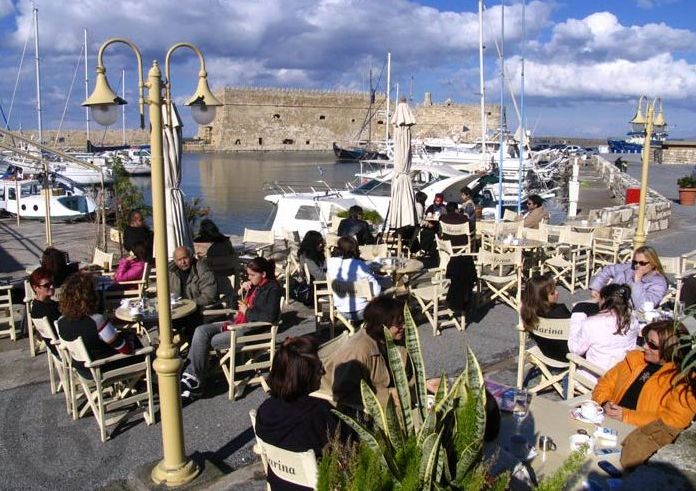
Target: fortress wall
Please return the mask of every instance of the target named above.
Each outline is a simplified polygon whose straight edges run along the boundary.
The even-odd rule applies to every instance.
[[[333,141],[346,144],[359,139],[368,140],[368,126],[366,121],[369,108],[369,93],[295,89],[259,88],[225,88],[220,97],[224,103],[211,126],[199,129],[198,137],[203,143],[201,150],[244,151],[331,151]],[[480,136],[480,119],[478,105],[447,104],[419,105],[413,107],[417,124],[413,129],[415,138],[451,136],[462,141],[472,141]],[[385,135],[385,96],[377,93],[371,124],[372,140],[383,140]],[[488,106],[490,126],[498,125],[498,106]]]

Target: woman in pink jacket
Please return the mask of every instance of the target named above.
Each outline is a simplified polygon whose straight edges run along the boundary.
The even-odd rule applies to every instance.
[[[584,357],[590,362],[605,370],[609,369],[625,357],[627,352],[635,348],[639,329],[638,322],[632,318],[631,289],[627,285],[615,284],[610,284],[600,290],[600,312],[596,315],[587,318],[579,323],[571,323],[568,345],[570,352]],[[583,374],[589,378],[596,379],[587,373]]]
[[[136,257],[125,257],[120,259],[114,276],[114,281],[118,283],[128,281],[136,281],[141,279],[146,266],[147,248],[146,243],[141,241],[135,243],[133,246],[133,253]]]

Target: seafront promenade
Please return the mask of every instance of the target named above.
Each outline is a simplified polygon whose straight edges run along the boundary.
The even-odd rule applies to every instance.
[[[117,432],[108,443],[101,443],[94,419],[88,416],[74,422],[66,413],[61,395],[51,396],[48,385],[45,355],[29,358],[27,338],[13,343],[7,339],[0,340],[0,411],[3,417],[0,427],[0,461],[4,463],[3,489],[139,489],[132,478],[135,469],[161,458],[160,425],[147,426],[139,420]],[[428,375],[456,374],[463,368],[465,342],[472,347],[484,369],[486,376],[503,383],[514,384],[517,348],[516,313],[510,307],[498,305],[482,316],[472,318],[465,333],[446,328],[439,337],[430,336],[430,327],[422,326],[421,338]],[[225,382],[220,378],[217,391],[183,409],[187,453],[214,463],[224,474],[257,460],[251,451],[253,436],[248,416],[249,410],[258,407],[266,395],[258,388],[236,402],[227,401]],[[36,264],[43,248],[43,223],[26,223],[17,227],[12,219],[2,219],[0,223],[0,277],[20,277],[26,274],[26,268]],[[664,255],[676,255],[696,248],[696,223],[693,210],[674,203],[670,228],[648,236],[648,243]],[[70,252],[71,259],[84,261],[91,257],[94,246],[94,224],[83,223],[64,225],[56,224],[53,229],[54,245]],[[581,169],[580,213],[586,213],[588,209],[613,205],[613,201],[606,187],[590,167]],[[314,321],[311,311],[294,301],[284,311],[281,338],[314,332]],[[652,166],[649,185],[668,199],[677,198],[676,179],[690,171],[691,166]],[[265,482],[258,480],[237,485],[228,474],[209,489],[265,489]],[[587,292],[579,292],[571,297],[565,289],[560,289],[562,302],[568,303],[588,298]],[[640,163],[630,162],[627,173],[635,177],[640,177]]]

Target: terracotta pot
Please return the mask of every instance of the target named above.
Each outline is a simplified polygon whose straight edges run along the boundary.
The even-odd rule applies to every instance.
[[[680,204],[684,206],[692,206],[696,205],[696,188],[679,188],[679,194]]]

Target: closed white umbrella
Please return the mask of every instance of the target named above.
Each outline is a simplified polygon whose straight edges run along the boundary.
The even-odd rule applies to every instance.
[[[180,246],[192,247],[192,236],[188,220],[186,218],[183,194],[180,188],[182,172],[181,167],[182,145],[182,124],[176,107],[172,102],[171,113],[167,108],[166,104],[162,106],[163,116],[163,151],[165,175],[165,193],[167,228],[168,257],[171,258],[175,249]]]
[[[389,227],[397,229],[402,227],[416,225],[415,198],[410,176],[412,158],[411,147],[411,127],[416,123],[411,109],[403,99],[397,106],[391,122],[394,126],[394,174],[392,179],[391,200],[387,221]]]

